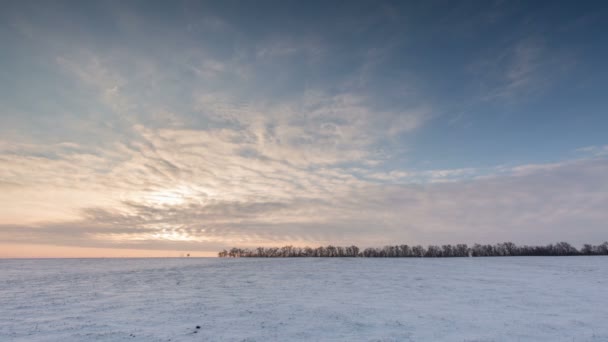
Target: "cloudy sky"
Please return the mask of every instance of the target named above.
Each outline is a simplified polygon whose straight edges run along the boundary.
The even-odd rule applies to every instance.
[[[428,244],[512,241],[533,244],[566,240],[576,245],[608,241],[608,6],[602,2],[517,1],[423,2],[280,1],[58,2],[1,1],[0,18],[0,256],[178,256],[185,253],[202,256],[230,246],[349,244],[380,246],[391,243]]]

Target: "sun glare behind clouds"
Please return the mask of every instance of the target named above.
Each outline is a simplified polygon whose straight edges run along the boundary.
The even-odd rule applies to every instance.
[[[529,2],[428,3],[392,2],[349,2],[334,6],[308,2],[248,3],[175,1],[151,5],[135,2],[7,2],[0,11],[0,242],[12,246],[48,245],[47,253],[30,252],[32,256],[56,253],[96,255],[91,249],[126,251],[182,251],[208,253],[232,246],[348,244],[368,245],[514,241],[526,245],[565,240],[575,244],[605,240],[608,202],[608,117],[605,90],[608,86],[607,7],[599,3]]]

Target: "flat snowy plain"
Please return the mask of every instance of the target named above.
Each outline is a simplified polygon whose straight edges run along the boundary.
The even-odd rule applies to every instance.
[[[371,341],[608,341],[608,257],[524,257],[425,259],[351,259],[347,258],[271,259],[86,259],[0,260],[0,341]]]

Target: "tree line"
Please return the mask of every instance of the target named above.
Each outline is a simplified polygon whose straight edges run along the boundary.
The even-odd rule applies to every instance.
[[[544,246],[519,246],[511,242],[493,244],[475,244],[470,247],[466,244],[446,245],[430,245],[425,248],[421,245],[411,246],[405,244],[401,245],[390,245],[379,248],[369,248],[361,249],[356,246],[322,246],[317,248],[288,246],[280,247],[260,247],[253,249],[232,248],[228,250],[225,249],[218,253],[218,257],[229,257],[233,258],[248,257],[269,258],[292,257],[423,257],[470,257],[509,256],[564,256],[587,255],[608,255],[608,242],[598,245],[585,244],[580,250],[565,242],[561,242]]]

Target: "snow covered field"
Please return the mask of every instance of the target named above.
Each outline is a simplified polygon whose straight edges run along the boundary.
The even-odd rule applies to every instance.
[[[422,259],[132,259],[0,260],[0,341],[383,341],[608,341],[608,257],[535,257]]]

